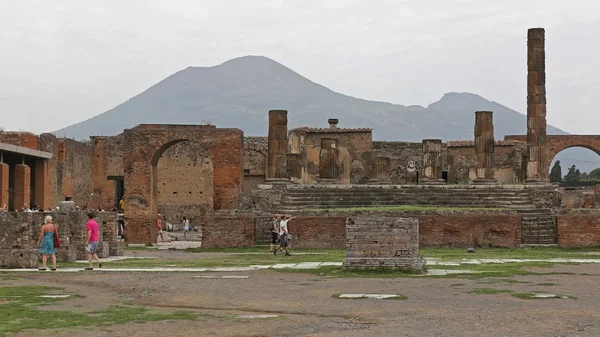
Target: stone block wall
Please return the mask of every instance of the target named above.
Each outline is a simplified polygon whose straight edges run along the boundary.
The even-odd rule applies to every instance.
[[[37,245],[40,229],[46,216],[49,215],[53,217],[53,223],[56,224],[61,242],[61,247],[57,252],[57,258],[59,262],[73,262],[77,259],[85,259],[84,247],[85,241],[85,228],[87,221],[87,214],[83,212],[59,213],[55,212],[35,213],[21,213],[11,212],[9,213],[0,213],[0,266],[19,268],[37,268],[40,257]],[[100,226],[100,236],[109,246],[113,245],[118,246],[118,237],[109,233],[114,233],[117,229],[111,227],[116,227],[116,215],[112,213],[99,213],[96,219]]]
[[[311,249],[344,249],[346,240],[345,235],[346,217],[337,217],[317,216],[315,217],[304,217],[293,219],[288,224],[290,234],[292,235],[292,248]]]
[[[385,217],[353,217],[347,219],[346,230],[346,242],[347,256],[342,266],[353,269],[367,269],[382,268],[397,269],[404,268],[421,271],[424,261],[418,256],[419,242],[419,219],[409,218]]]
[[[454,141],[448,143],[447,153],[448,173],[448,180],[450,183],[463,184],[468,184],[477,178],[475,168],[476,161],[474,143],[473,141]],[[494,149],[494,165],[495,177],[500,184],[511,184],[520,182],[522,154],[522,149],[519,144],[513,142],[501,141],[496,141]]]
[[[373,157],[386,157],[390,158],[390,178],[392,184],[416,184],[417,174],[421,169],[423,156],[422,149],[422,143],[381,141],[373,141]],[[443,144],[442,155],[445,156],[446,148]]]

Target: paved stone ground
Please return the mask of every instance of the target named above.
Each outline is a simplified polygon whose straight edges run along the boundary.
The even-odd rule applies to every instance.
[[[552,268],[535,268],[540,272],[572,273],[512,277],[511,280],[524,283],[509,283],[504,279],[493,278],[476,280],[427,278],[330,278],[307,273],[261,270],[247,272],[211,273],[212,278],[198,278],[198,273],[143,273],[131,272],[109,273],[22,273],[17,276],[22,279],[0,281],[0,287],[11,284],[57,286],[88,297],[69,299],[59,306],[44,307],[48,309],[95,310],[125,303],[172,311],[179,310],[192,310],[203,315],[198,321],[168,321],[89,328],[23,332],[16,336],[52,335],[72,337],[111,336],[299,336],[332,337],[387,336],[600,336],[600,281],[600,264],[562,265]],[[525,300],[513,297],[510,293],[490,294],[476,294],[470,292],[478,288],[510,289],[515,293],[524,292],[569,295],[577,299],[563,299],[557,298]],[[333,294],[400,294],[406,296],[407,300],[387,300],[375,298],[354,299],[334,298]],[[223,276],[240,276],[235,278],[223,278]]]

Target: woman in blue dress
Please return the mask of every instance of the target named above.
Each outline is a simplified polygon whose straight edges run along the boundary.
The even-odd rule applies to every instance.
[[[38,270],[46,270],[47,256],[51,255],[52,259],[52,263],[53,267],[51,268],[52,272],[56,270],[56,251],[54,243],[54,234],[57,230],[56,226],[52,222],[52,216],[46,216],[45,223],[41,228],[38,243],[37,243],[40,248],[39,251],[42,256],[42,262],[43,266]]]

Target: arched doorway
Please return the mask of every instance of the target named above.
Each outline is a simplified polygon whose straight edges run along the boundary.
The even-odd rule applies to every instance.
[[[578,208],[598,206],[598,188],[596,185],[600,180],[600,152],[589,148],[588,146],[566,146],[564,149],[556,153],[552,152],[551,162],[549,172],[550,181],[554,183],[559,183],[561,187],[562,197],[562,204],[568,208]]]
[[[212,174],[213,210],[239,208],[243,184],[243,132],[238,129],[217,129],[213,126],[187,125],[140,125],[135,128],[124,130],[124,145],[123,164],[125,176],[125,216],[128,222],[128,229],[127,238],[129,243],[152,244],[156,242],[156,215],[159,209],[159,199],[158,195],[159,187],[158,175],[159,169],[158,163],[163,153],[176,144],[184,142],[194,142],[203,148],[212,165]]]

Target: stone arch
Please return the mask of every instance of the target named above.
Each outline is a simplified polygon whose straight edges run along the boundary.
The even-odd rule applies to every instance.
[[[157,173],[156,166],[162,154],[173,145],[181,142],[188,141],[200,144],[207,152],[212,163],[213,171],[213,210],[238,208],[243,185],[243,132],[238,129],[217,129],[213,126],[181,125],[140,125],[135,128],[124,130],[124,147],[123,162],[125,177],[125,217],[129,219],[128,230],[128,242],[133,243],[141,243],[150,244],[156,242],[156,229],[155,224],[157,209]]]

